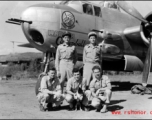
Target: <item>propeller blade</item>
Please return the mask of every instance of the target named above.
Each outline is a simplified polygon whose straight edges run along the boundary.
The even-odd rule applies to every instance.
[[[145,62],[144,69],[143,70],[142,83],[142,84],[145,88],[147,85],[149,74],[151,67],[152,54],[151,56],[152,52],[152,35],[151,38],[148,50]]]
[[[148,21],[144,19],[140,13],[132,6],[128,3],[124,1],[117,1],[118,6],[124,10],[126,12],[139,20],[145,23],[148,23]]]

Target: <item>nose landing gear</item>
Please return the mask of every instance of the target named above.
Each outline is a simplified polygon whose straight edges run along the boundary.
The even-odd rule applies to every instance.
[[[42,77],[42,76],[47,74],[47,72],[50,62],[54,60],[55,59],[54,54],[55,53],[50,52],[46,52],[45,54],[44,52],[43,61],[42,60],[41,64],[44,64],[43,72],[40,74],[38,78]]]

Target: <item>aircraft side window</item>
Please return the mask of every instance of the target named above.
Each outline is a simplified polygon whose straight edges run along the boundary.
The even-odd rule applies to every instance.
[[[102,17],[102,15],[100,7],[94,6],[95,16]]]
[[[83,12],[90,15],[93,15],[92,5],[88,4],[84,3],[86,4],[83,4]]]
[[[104,7],[117,9],[118,10],[120,11],[120,9],[117,3],[117,1],[104,1]]]

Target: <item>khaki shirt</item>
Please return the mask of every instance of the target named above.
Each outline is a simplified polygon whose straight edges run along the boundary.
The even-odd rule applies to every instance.
[[[89,89],[90,87],[90,89],[93,88],[95,89],[95,93],[98,89],[102,88],[107,87],[107,84],[110,83],[110,78],[109,80],[108,76],[104,75],[103,74],[101,80],[98,81],[98,80],[94,78],[90,83]]]
[[[85,46],[83,52],[83,63],[89,62],[94,63],[98,62],[99,64],[101,61],[102,54],[101,47],[97,45],[95,46],[91,45],[93,44],[89,44]]]
[[[56,91],[61,90],[61,88],[59,80],[56,78],[54,78],[56,79],[50,82],[50,80],[49,76],[44,76],[41,81],[39,91],[43,92],[43,91],[47,89],[51,91]]]
[[[71,61],[75,64],[77,61],[77,54],[76,47],[72,45],[68,45],[62,44],[60,45],[59,45],[57,49],[56,54],[55,65],[58,72],[59,70],[59,66],[60,60],[66,60],[64,61],[68,60]]]
[[[81,87],[83,91],[84,90],[86,89],[86,79],[85,79],[81,77],[80,80],[75,80],[73,76],[72,78],[71,78],[68,80],[66,90],[69,91],[73,91],[71,92],[76,93],[77,92],[79,87]]]

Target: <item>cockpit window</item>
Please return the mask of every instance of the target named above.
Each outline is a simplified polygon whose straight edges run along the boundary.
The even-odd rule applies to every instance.
[[[94,6],[95,16],[102,17],[102,15],[100,7]]]
[[[84,3],[83,6],[83,12],[90,15],[93,15],[92,5],[90,4]]]

